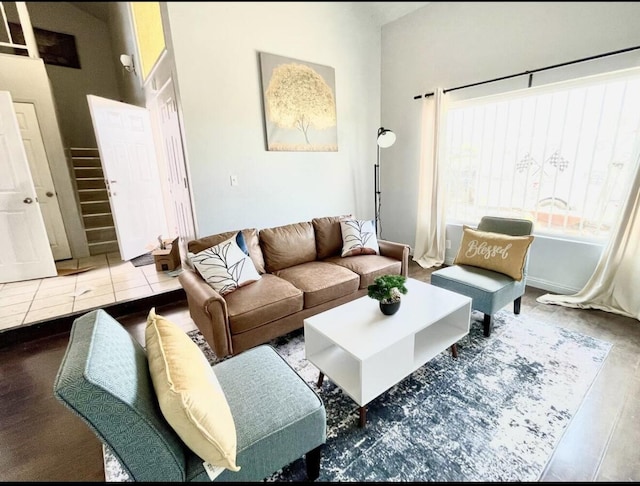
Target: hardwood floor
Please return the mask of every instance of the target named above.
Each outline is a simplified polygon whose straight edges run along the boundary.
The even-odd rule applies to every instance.
[[[593,310],[584,310],[539,304],[534,300],[545,292],[529,287],[522,301],[522,311],[545,322],[585,333],[614,344],[602,370],[587,395],[582,406],[569,426],[545,471],[542,481],[640,481],[640,456],[637,452],[637,445],[640,441],[640,427],[637,420],[640,410],[640,324],[637,320]],[[101,444],[85,424],[52,396],[53,383],[68,342],[68,332],[64,331],[56,335],[11,344],[0,349],[0,481],[104,481]],[[156,311],[174,321],[187,331],[195,327],[189,316],[185,299],[156,306]],[[148,309],[117,317],[135,338],[142,342]],[[430,273],[411,262],[410,276],[429,282]]]
[[[0,432],[0,481],[104,481],[104,473],[101,444],[94,434],[81,420],[53,397],[53,383],[68,343],[68,331],[54,336],[42,338],[0,349],[0,361],[2,365],[0,373]],[[188,314],[186,299],[155,307],[158,313],[167,317],[187,331],[196,328]],[[143,342],[147,310],[116,318],[139,342]]]

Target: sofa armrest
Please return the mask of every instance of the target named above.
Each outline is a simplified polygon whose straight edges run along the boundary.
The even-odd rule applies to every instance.
[[[185,268],[178,276],[180,282],[186,293],[190,315],[218,358],[222,358],[232,354],[232,347],[229,326],[227,304],[223,297],[203,280],[201,276],[193,270]]]
[[[396,259],[401,261],[401,275],[408,277],[409,251],[409,245],[383,240],[378,240],[378,244],[380,252],[380,255]]]

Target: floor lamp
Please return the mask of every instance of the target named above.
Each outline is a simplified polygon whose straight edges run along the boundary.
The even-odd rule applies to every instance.
[[[380,195],[381,193],[379,184],[380,180],[379,170],[380,164],[380,148],[387,148],[393,145],[396,140],[396,136],[394,132],[383,127],[379,127],[377,135],[377,160],[374,169],[374,203],[375,225],[376,236],[379,236],[378,231],[380,215]]]

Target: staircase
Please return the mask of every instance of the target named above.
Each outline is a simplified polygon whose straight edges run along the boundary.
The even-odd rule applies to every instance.
[[[90,255],[97,255],[119,251],[116,233],[98,149],[94,148],[69,148],[76,182],[76,184],[85,231],[89,249]]]

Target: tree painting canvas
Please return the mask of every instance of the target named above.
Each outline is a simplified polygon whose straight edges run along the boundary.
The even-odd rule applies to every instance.
[[[337,122],[335,92],[335,70],[330,67],[266,53],[260,53],[263,99],[268,151],[337,151]]]

